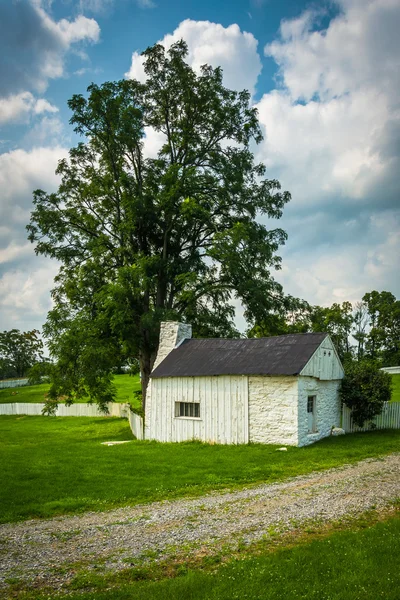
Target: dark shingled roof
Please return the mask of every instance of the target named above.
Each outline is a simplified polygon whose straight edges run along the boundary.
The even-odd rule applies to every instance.
[[[309,333],[305,334],[294,334],[265,338],[239,339],[188,339],[169,353],[166,357],[152,372],[151,377],[155,378],[170,377],[194,376],[233,375],[298,375],[307,363],[315,351],[328,334],[325,333]]]

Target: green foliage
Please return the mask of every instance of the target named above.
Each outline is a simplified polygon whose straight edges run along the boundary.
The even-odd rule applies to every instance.
[[[374,291],[364,295],[363,300],[352,305],[348,300],[341,304],[335,303],[329,307],[311,306],[306,301],[290,297],[284,298],[276,308],[265,315],[250,328],[247,333],[249,337],[267,337],[273,335],[281,335],[291,333],[324,332],[329,333],[335,345],[341,360],[345,361],[355,357],[359,360],[368,358],[379,361],[382,366],[395,366],[400,365],[400,302],[389,291],[378,292]],[[352,337],[357,342],[355,347],[352,342]]]
[[[253,325],[247,332],[248,337],[265,337],[295,333],[305,333],[310,331],[310,314],[311,306],[305,301],[287,295],[279,304],[275,310],[271,310]]]
[[[341,304],[335,303],[330,307],[324,307],[314,306],[311,312],[311,331],[318,332],[325,332],[329,333],[335,345],[341,360],[351,357],[351,352],[350,337],[353,323],[352,304],[346,301]]]
[[[0,332],[0,379],[25,376],[31,367],[37,362],[43,360],[43,343],[39,336],[40,332],[37,330],[22,332],[16,329],[11,329],[13,330]]]
[[[373,359],[378,358],[381,362],[382,366],[395,366],[400,365],[400,300],[396,300],[395,296],[392,293],[384,291],[381,292],[373,291],[364,295],[363,300],[367,308],[368,314],[370,321],[370,330],[365,344],[367,354]]]
[[[42,360],[44,361],[38,362],[31,367],[28,372],[29,381],[29,385],[39,384],[43,382],[47,382],[50,380],[54,367],[52,363],[46,360]]]
[[[62,182],[57,193],[50,194],[38,189],[34,194],[34,208],[28,228],[30,240],[36,244],[36,252],[56,259],[62,264],[53,293],[55,306],[49,315],[45,330],[52,356],[57,358],[59,371],[52,388],[52,397],[67,396],[69,402],[84,392],[104,403],[114,395],[109,374],[113,366],[139,358],[144,393],[157,349],[160,320],[171,318],[191,321],[195,336],[235,336],[233,298],[241,300],[247,318],[261,317],[282,300],[282,288],[272,279],[270,271],[279,267],[278,246],[286,241],[286,233],[278,228],[268,230],[255,217],[279,218],[291,194],[281,191],[279,181],[265,179],[265,165],[255,163],[249,146],[262,140],[255,107],[251,107],[249,91],[236,92],[223,87],[221,69],[203,66],[199,75],[186,63],[187,45],[181,40],[166,51],[159,44],[144,52],[146,83],[129,80],[90,86],[88,98],[76,94],[69,102],[75,131],[85,139],[57,167]],[[165,142],[155,158],[146,158],[142,150],[145,127],[150,127],[163,136]]]
[[[8,388],[0,389],[0,403],[13,403],[17,402],[30,403],[44,403],[47,399],[50,387],[50,383],[40,383],[42,384],[29,385],[16,388]],[[114,401],[121,403],[128,403],[137,408],[140,408],[140,399],[136,399],[135,393],[140,392],[141,389],[139,375],[133,376],[127,374],[123,375],[114,375],[113,382],[116,392]],[[76,402],[83,403],[88,403],[88,397],[81,397],[76,399]]]
[[[363,426],[366,421],[370,421],[382,411],[384,403],[390,401],[391,395],[392,380],[390,374],[380,370],[376,362],[369,360],[357,361],[349,361],[345,366],[345,376],[341,383],[340,394],[342,400],[351,410],[352,418],[357,425]]]
[[[0,512],[0,521],[11,521],[35,517],[49,517],[60,514],[77,513],[89,510],[106,510],[110,508],[191,495],[196,496],[213,489],[230,488],[255,482],[274,482],[290,477],[354,462],[365,458],[382,455],[398,450],[400,431],[392,430],[328,438],[307,448],[288,448],[288,452],[276,452],[277,446],[257,444],[233,446],[201,444],[197,442],[175,443],[137,442],[109,447],[101,445],[101,441],[133,439],[126,419],[102,418],[20,417],[13,417],[0,417]]]
[[[266,315],[247,332],[249,337],[267,337],[273,335],[280,335],[292,333],[324,332],[329,333],[340,357],[342,361],[351,356],[351,346],[350,339],[353,323],[352,306],[351,302],[335,303],[331,307],[311,306],[306,301],[288,296],[281,302],[277,310]]]

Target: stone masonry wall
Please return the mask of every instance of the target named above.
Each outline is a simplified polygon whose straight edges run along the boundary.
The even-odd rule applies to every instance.
[[[298,378],[290,376],[271,377],[261,376],[249,376],[249,442],[292,445],[298,445],[298,429],[297,425],[298,413]]]
[[[322,438],[330,435],[332,426],[340,427],[341,411],[341,403],[339,397],[338,391],[340,384],[340,380],[323,381],[310,377],[301,376],[299,379],[298,424],[299,422],[298,441],[298,446],[304,446],[310,444]],[[313,433],[308,432],[307,398],[312,395],[316,395],[316,427],[317,431]]]

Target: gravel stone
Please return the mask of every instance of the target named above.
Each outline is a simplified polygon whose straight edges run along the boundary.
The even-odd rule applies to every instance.
[[[235,491],[216,492],[192,499],[182,499],[122,508],[101,513],[89,512],[79,516],[54,518],[49,520],[32,520],[21,523],[0,525],[0,588],[5,588],[10,577],[30,585],[49,585],[59,590],[72,579],[77,568],[95,569],[100,572],[120,570],[149,561],[165,559],[179,551],[183,551],[188,555],[200,548],[211,551],[215,545],[252,542],[262,538],[292,530],[310,522],[327,522],[357,515],[373,508],[381,509],[400,498],[400,452],[378,459],[367,459],[356,464],[309,474],[274,484],[263,484]]]

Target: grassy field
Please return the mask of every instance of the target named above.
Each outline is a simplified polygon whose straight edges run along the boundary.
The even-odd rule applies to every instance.
[[[49,384],[39,384],[41,385],[26,386],[15,388],[6,388],[0,390],[0,403],[5,403],[22,402],[31,403],[44,402],[49,388]],[[139,375],[133,376],[125,374],[123,375],[116,375],[114,379],[114,383],[117,391],[116,402],[133,402],[133,392],[141,390]],[[87,399],[83,398],[78,402],[87,402]]]
[[[392,375],[393,386],[392,393],[392,401],[399,402],[400,402],[400,374],[396,374]]]
[[[298,475],[400,450],[400,431],[380,431],[328,438],[307,448],[288,448],[287,452],[276,452],[276,446],[262,445],[223,446],[197,443],[166,444],[133,441],[129,444],[107,447],[99,442],[113,440],[132,440],[132,435],[127,420],[110,418],[44,417],[4,416],[0,418],[0,522],[12,521],[34,517],[46,517],[89,510],[104,510],[114,507],[188,495],[198,495],[210,490],[264,481],[271,482]]]
[[[257,555],[244,549],[242,555],[221,564],[203,559],[203,564],[193,569],[187,569],[184,564],[170,576],[157,576],[157,568],[135,569],[106,577],[93,573],[79,574],[68,588],[68,595],[56,596],[61,600],[262,600],[376,600],[380,598],[387,600],[398,600],[400,585],[399,557],[400,553],[400,517],[398,513],[382,522],[346,526],[343,530],[321,536],[310,535],[311,540],[296,545],[285,542],[283,548],[273,551],[266,545],[258,549]],[[25,600],[37,600],[53,596],[33,591],[17,596]]]

